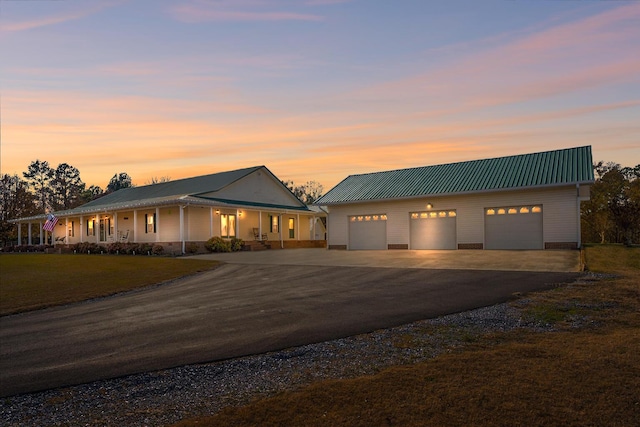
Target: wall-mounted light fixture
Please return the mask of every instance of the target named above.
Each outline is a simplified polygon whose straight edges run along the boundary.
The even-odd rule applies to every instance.
[[[238,214],[239,217],[242,217],[243,213],[242,211],[239,211]]]
[[[428,209],[432,209],[433,207],[434,206],[430,203],[427,203],[426,208]]]
[[[216,215],[219,215],[220,214],[220,210],[218,209],[216,209],[215,212]]]

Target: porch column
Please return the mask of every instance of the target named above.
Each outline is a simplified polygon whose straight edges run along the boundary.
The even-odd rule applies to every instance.
[[[156,207],[155,212],[155,217],[156,225],[155,223],[156,231],[155,241],[158,242],[160,241],[160,234],[161,230],[160,225],[160,212],[159,207]]]
[[[260,240],[262,240],[262,211],[259,211],[259,221],[258,223],[259,227],[259,232]]]
[[[99,214],[96,214],[94,221],[96,221],[94,223],[95,243],[97,243],[97,245],[100,241],[100,219]]]
[[[114,242],[118,242],[120,241],[118,229],[118,216],[117,212],[114,212],[113,214],[114,228],[114,233],[113,240]]]
[[[40,245],[42,245],[44,244],[43,229],[42,230],[43,225],[41,221],[37,224],[39,224],[39,237]]]
[[[133,213],[133,242],[136,243],[137,243],[137,234],[138,236],[137,229],[138,231],[137,222],[138,215],[137,214],[137,210],[134,210]]]
[[[18,222],[17,225],[18,225],[17,234],[17,241],[18,239],[17,245],[21,245],[21,222]]]
[[[68,245],[70,242],[69,243],[70,238],[69,227],[69,219],[67,216],[65,219],[65,225],[64,238],[63,243]]]
[[[32,245],[32,226],[31,222],[28,222],[28,245]]]
[[[239,232],[240,216],[240,212],[237,208],[236,210],[236,214],[235,229],[235,235],[237,239],[239,236]]]
[[[212,207],[210,209],[210,231],[209,236],[212,237],[213,237],[213,227],[214,211]]]
[[[300,216],[298,213],[295,226],[296,234],[296,239],[299,240],[300,240],[300,226],[301,228],[300,220]]]
[[[285,248],[284,247],[283,240],[283,234],[282,230],[284,226],[283,221],[283,215],[281,214],[278,215],[279,219],[279,240],[280,238],[281,249]]]
[[[84,217],[82,216],[80,216],[80,225],[79,223],[80,231],[80,243],[83,243],[84,241]]]
[[[179,208],[180,224],[179,230],[181,246],[181,250],[182,254],[186,253],[186,246],[184,228],[184,206],[180,206]]]

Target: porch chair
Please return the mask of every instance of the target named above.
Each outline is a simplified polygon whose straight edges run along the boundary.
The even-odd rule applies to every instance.
[[[129,230],[127,230],[121,234],[120,237],[120,242],[127,243],[128,243]]]
[[[262,235],[260,235],[259,228],[253,228],[253,232],[254,240],[258,241],[261,240],[267,240],[267,235],[266,233],[262,233]]]

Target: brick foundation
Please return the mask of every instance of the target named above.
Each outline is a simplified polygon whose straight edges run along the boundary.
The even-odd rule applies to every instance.
[[[577,242],[545,242],[545,249],[578,249],[578,247]]]
[[[388,244],[388,249],[391,250],[408,250],[408,244]]]
[[[458,244],[458,249],[463,250],[465,249],[470,250],[483,250],[483,243],[467,243],[463,244]]]
[[[330,245],[329,244],[328,249],[333,250],[347,250],[347,245]]]

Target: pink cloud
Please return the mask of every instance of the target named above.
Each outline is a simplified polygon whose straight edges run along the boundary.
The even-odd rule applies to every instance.
[[[363,102],[397,100],[405,105],[419,104],[428,108],[429,112],[448,114],[453,111],[463,111],[485,106],[517,103],[622,83],[637,82],[640,75],[640,59],[630,53],[637,51],[640,38],[640,27],[636,24],[640,17],[640,2],[616,8],[584,19],[557,25],[515,38],[499,37],[488,42],[492,47],[482,47],[474,44],[472,49],[457,48],[457,57],[446,60],[444,64],[429,71],[402,79],[362,89],[349,95]]]
[[[176,19],[182,22],[191,23],[218,21],[287,21],[291,20],[300,21],[321,21],[325,18],[319,15],[282,11],[260,10],[264,8],[254,6],[265,6],[259,3],[258,4],[241,2],[228,2],[206,3],[198,2],[200,3],[184,4],[170,8],[170,14]]]
[[[44,16],[26,21],[12,22],[8,23],[4,22],[0,22],[0,32],[15,32],[24,31],[36,28],[54,25],[74,20],[78,20],[90,15],[97,13],[106,8],[120,4],[123,1],[113,2],[104,2],[77,10],[75,10],[64,12],[51,16]]]

